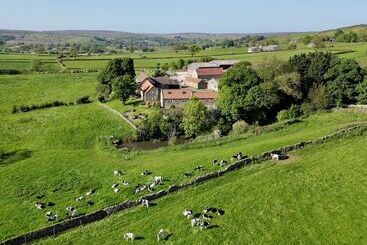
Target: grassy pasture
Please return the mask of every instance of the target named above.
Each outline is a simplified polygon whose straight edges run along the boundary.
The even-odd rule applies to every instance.
[[[37,104],[59,100],[66,102],[74,101],[77,97],[87,95],[93,96],[95,93],[95,88],[97,85],[96,74],[29,74],[25,75],[4,75],[0,76],[0,114],[8,114],[11,110],[13,105],[19,106],[25,104]]]
[[[212,159],[227,159],[234,153],[240,151],[250,155],[260,154],[264,151],[295,143],[301,140],[307,140],[322,136],[350,123],[367,120],[367,115],[351,113],[325,113],[316,115],[301,122],[279,130],[252,137],[227,138],[217,141],[177,146],[173,148],[164,148],[148,152],[143,152],[127,160],[116,154],[109,154],[98,146],[96,138],[101,135],[107,135],[126,136],[130,131],[124,123],[96,104],[59,108],[14,115],[2,120],[1,138],[5,139],[0,146],[4,152],[15,152],[15,161],[10,160],[0,166],[0,184],[6,191],[1,193],[0,204],[4,209],[0,214],[1,226],[0,239],[4,239],[21,233],[46,226],[44,219],[44,211],[35,210],[34,204],[36,200],[34,196],[40,193],[47,195],[44,200],[54,202],[56,206],[45,209],[55,211],[63,216],[66,206],[76,206],[81,213],[88,212],[122,201],[140,196],[133,193],[135,185],[147,183],[156,175],[164,176],[166,183],[162,188],[172,184],[185,182],[189,180],[181,174],[193,170],[196,165],[201,164],[207,169],[195,175],[218,169],[210,164]],[[96,204],[88,209],[85,202],[78,203],[74,200],[90,188],[94,188],[98,191],[91,198]],[[132,183],[127,187],[121,187],[121,191],[117,194],[113,193],[110,185],[126,180]],[[122,169],[126,174],[120,178],[113,177],[113,169]],[[153,171],[153,176],[140,176],[141,172],[146,169]],[[30,152],[31,156],[21,158],[25,152]]]
[[[356,137],[330,141],[322,145],[311,146],[291,154],[291,158],[283,163],[269,162],[251,166],[220,178],[158,200],[157,205],[148,209],[141,207],[118,214],[104,220],[40,242],[38,244],[110,244],[125,243],[121,235],[126,232],[133,232],[143,238],[133,243],[140,244],[153,244],[158,230],[163,229],[172,234],[167,243],[174,244],[363,244],[367,242],[366,230],[367,202],[367,171],[365,167],[367,150],[363,147],[367,144],[367,136],[366,134]],[[182,216],[182,212],[186,207],[199,212],[206,206],[221,208],[226,211],[223,216],[214,215],[212,222],[216,226],[208,230],[200,231],[190,227],[190,222]]]

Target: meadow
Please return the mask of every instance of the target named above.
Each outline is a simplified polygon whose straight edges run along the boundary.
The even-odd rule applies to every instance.
[[[60,73],[52,68],[47,73],[30,73],[18,75],[0,75],[0,184],[4,190],[0,194],[0,241],[29,231],[47,226],[44,216],[45,211],[51,210],[63,217],[66,206],[76,206],[80,213],[89,213],[101,208],[143,195],[134,194],[134,185],[145,184],[157,175],[163,176],[166,182],[161,188],[189,181],[194,177],[219,168],[210,164],[213,159],[228,159],[232,154],[240,151],[248,155],[256,155],[269,150],[301,141],[317,138],[354,123],[367,121],[367,114],[345,112],[319,113],[292,125],[278,123],[270,126],[257,135],[228,136],[221,139],[167,147],[151,151],[135,151],[127,152],[115,149],[105,144],[105,137],[114,136],[122,138],[132,137],[134,133],[130,127],[118,117],[96,103],[38,110],[25,113],[10,114],[13,106],[39,104],[56,100],[72,103],[78,97],[87,95],[94,98],[97,81],[97,73]],[[331,199],[321,200],[334,181],[338,181],[342,193],[349,188],[357,188],[365,180],[356,173],[362,158],[365,135],[345,142],[335,141],[323,146],[310,147],[296,154],[292,164],[278,165],[271,162],[252,167],[158,201],[158,206],[145,210],[138,208],[59,237],[55,240],[45,240],[46,243],[68,243],[71,239],[77,243],[120,243],[122,233],[130,230],[146,238],[140,242],[151,242],[157,229],[164,228],[173,232],[172,240],[176,243],[207,241],[213,243],[220,241],[225,244],[243,242],[267,243],[272,239],[279,243],[301,240],[305,243],[317,241],[323,231],[328,239],[339,226],[340,232],[349,233],[348,225],[356,231],[342,238],[339,232],[334,238],[349,243],[359,242],[355,235],[366,226],[362,221],[358,228],[349,223],[341,224],[342,218],[333,227],[325,209],[334,207],[341,212],[346,210],[338,205],[352,205],[349,214],[355,214],[357,222],[361,220],[357,208],[363,208],[365,189],[356,190],[349,194],[349,198],[355,198],[356,203],[352,204],[336,193]],[[67,69],[101,69],[112,57],[133,56],[137,68],[153,68],[156,64],[174,61],[178,58],[192,59],[187,52],[175,53],[171,51],[155,53],[84,57],[64,61]],[[203,205],[219,205],[227,211],[226,215],[215,220],[220,227],[201,233],[193,232],[180,213],[187,205],[199,211]],[[196,54],[194,58],[210,56],[216,59],[237,59],[258,62],[269,56],[286,59],[295,54],[313,51],[300,46],[299,49],[265,53],[249,54],[242,48],[212,50]],[[0,69],[17,69],[28,72],[30,61],[34,59],[42,59],[42,65],[58,66],[55,56],[17,55],[0,54]],[[363,65],[367,65],[366,44],[337,44],[329,49],[343,57],[354,58]],[[45,194],[43,201],[54,202],[55,206],[39,211],[34,206],[37,194]],[[350,162],[342,157],[332,160],[338,149],[348,152],[351,158],[355,157],[356,161]],[[118,194],[113,193],[111,185],[124,180],[130,182],[129,187],[122,187]],[[75,202],[76,198],[93,188],[97,193],[81,202]],[[132,107],[122,105],[117,101],[111,101],[108,105],[122,112]],[[345,167],[343,161],[352,166],[342,179],[338,171]],[[113,176],[114,169],[120,169],[126,174],[119,178]],[[152,176],[140,176],[145,168],[153,172]],[[204,171],[196,172],[192,169],[199,164],[205,167]],[[317,212],[312,213],[312,204],[322,205]],[[317,230],[313,221],[319,216],[318,222],[323,229]],[[85,200],[93,200],[95,204],[88,208]],[[363,149],[353,156],[352,147]],[[189,178],[182,176],[186,172],[192,172],[193,176]],[[303,215],[311,212],[310,216],[302,223]],[[286,229],[291,226],[295,227],[288,235]],[[307,151],[313,152],[314,158],[309,158]],[[330,169],[330,174],[321,175]],[[309,170],[312,177],[305,175]]]
[[[115,244],[124,242],[122,235],[126,232],[132,232],[141,238],[135,244],[154,244],[157,232],[161,229],[171,235],[167,242],[171,244],[363,244],[367,242],[366,230],[367,198],[365,158],[367,151],[364,146],[367,142],[367,137],[365,133],[330,141],[321,145],[313,145],[292,153],[287,161],[277,163],[271,161],[247,167],[238,171],[158,200],[155,206],[149,208],[141,207],[126,211],[99,222],[82,227],[57,237],[41,241],[37,244]],[[224,216],[213,215],[211,229],[201,231],[190,226],[190,222],[181,214],[185,208],[191,209],[200,214],[205,207],[215,207],[225,210]]]
[[[81,56],[74,58],[64,58],[63,61],[67,71],[75,71],[84,70],[98,71],[105,67],[109,60],[120,57],[129,57],[134,59],[136,70],[146,69],[149,70],[153,69],[158,63],[162,65],[166,63],[174,62],[178,59],[189,60],[210,57],[214,59],[232,59],[256,63],[261,61],[267,57],[275,57],[282,60],[288,59],[296,54],[314,52],[315,49],[311,49],[300,43],[297,49],[293,50],[284,50],[268,53],[247,53],[247,48],[243,47],[239,48],[217,48],[201,51],[192,56],[189,52],[185,51],[176,52],[168,50],[164,51],[148,52],[144,53],[140,52],[105,55]],[[61,70],[60,66],[56,61],[56,55],[50,55],[8,54],[0,54],[0,69],[17,69],[24,72],[30,70],[30,61],[36,59],[41,61],[41,70],[44,71],[56,72]],[[335,53],[341,57],[349,58],[357,60],[362,66],[367,67],[367,43],[334,43],[332,44],[326,44],[326,48],[316,49],[320,51],[329,51]]]

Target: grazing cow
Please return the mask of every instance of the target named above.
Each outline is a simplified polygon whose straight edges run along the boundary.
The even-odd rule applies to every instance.
[[[203,229],[207,229],[209,227],[210,223],[207,221],[202,221],[204,222],[200,222],[199,227],[199,228],[202,232]]]
[[[159,176],[155,176],[157,177],[154,177],[154,182],[157,184],[161,184],[163,181],[163,177]]]
[[[141,205],[147,207],[151,206],[150,205],[149,200],[145,199],[142,199],[141,201]]]
[[[117,188],[119,184],[118,183],[114,183],[111,187],[113,189]]]
[[[191,177],[192,175],[192,173],[184,173],[184,175],[183,173],[184,177]]]
[[[214,213],[218,210],[216,208],[208,207],[204,209],[203,212],[205,214],[210,213],[210,212]]]
[[[119,170],[114,170],[113,174],[114,172],[114,176],[122,176],[122,172]]]
[[[70,211],[74,211],[76,209],[74,207],[70,206],[65,208],[67,209],[65,210]]]
[[[183,214],[185,217],[189,219],[192,218],[193,215],[193,211],[191,210],[185,209],[183,212]]]
[[[152,173],[147,170],[145,170],[140,174],[143,176],[149,175]]]
[[[119,192],[119,188],[114,188],[113,192],[114,190],[114,193],[118,193]]]
[[[45,204],[41,202],[36,202],[35,205],[36,208],[39,209],[44,209],[45,208]]]
[[[227,161],[225,160],[221,160],[219,165],[221,166],[225,166],[227,163]]]
[[[94,202],[90,200],[87,201],[87,206],[89,207],[95,204],[94,203]]]
[[[213,217],[208,214],[209,213],[204,213],[203,215],[203,219],[209,220]]]
[[[46,212],[45,216],[47,217],[48,216],[52,216],[54,214],[50,211]]]
[[[204,169],[205,168],[201,165],[199,165],[195,167],[194,170],[199,171],[203,171]]]
[[[124,180],[122,183],[124,186],[128,186],[129,184],[130,183]]]
[[[195,218],[191,220],[191,226],[194,227],[198,227],[201,222],[201,220],[197,218]]]
[[[133,233],[125,233],[123,236],[125,240],[128,240],[126,241],[131,240],[131,241],[135,240],[135,234]]]
[[[166,238],[166,234],[165,234],[163,229],[160,229],[158,233],[157,234],[157,241],[165,240]]]
[[[214,165],[217,165],[218,163],[218,159],[217,161],[216,159],[212,161],[213,166]]]
[[[86,194],[88,196],[89,196],[95,193],[95,190],[94,189],[90,189]]]
[[[76,198],[76,201],[81,201],[85,198],[83,196],[79,196],[81,197]]]
[[[271,153],[271,159],[274,160],[278,161],[283,160],[287,158],[286,156],[280,153]]]
[[[78,213],[76,209],[75,209],[71,211],[71,217],[74,218],[78,216]]]
[[[225,211],[220,209],[217,209],[216,213],[221,216],[222,215],[224,215]]]

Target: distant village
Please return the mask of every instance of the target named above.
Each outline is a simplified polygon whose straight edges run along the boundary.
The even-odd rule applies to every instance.
[[[234,60],[216,60],[208,62],[193,63],[188,65],[186,70],[179,70],[168,76],[160,77],[148,77],[145,73],[141,72],[136,78],[139,85],[139,90],[142,101],[147,104],[150,103],[154,103],[158,104],[163,108],[169,108],[173,106],[178,108],[183,107],[186,102],[191,98],[194,97],[198,99],[208,108],[212,108],[216,107],[214,103],[217,96],[219,80],[227,70],[240,61]]]

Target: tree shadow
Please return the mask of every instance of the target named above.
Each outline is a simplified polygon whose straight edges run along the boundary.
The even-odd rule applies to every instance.
[[[174,234],[172,233],[168,234],[167,234],[164,239],[165,241],[169,240],[169,238]]]
[[[9,152],[1,151],[0,152],[0,166],[3,165],[9,164],[24,160],[31,157],[32,155],[32,151],[28,150],[18,150]]]

